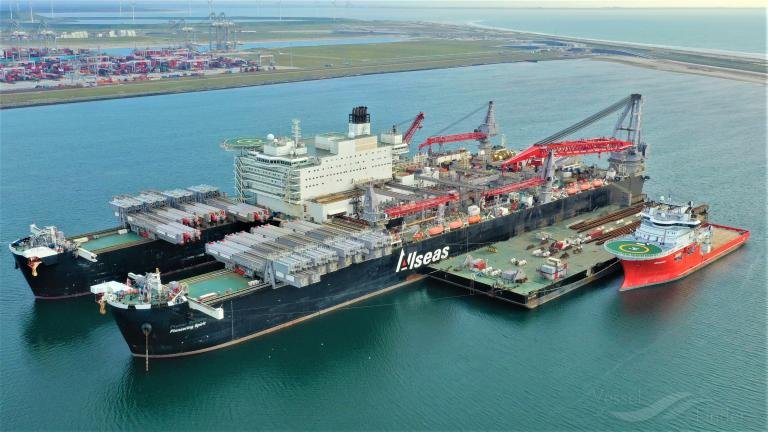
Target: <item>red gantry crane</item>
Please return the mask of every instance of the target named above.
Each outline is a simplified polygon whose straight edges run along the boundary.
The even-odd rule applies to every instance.
[[[421,150],[427,147],[431,148],[433,144],[443,144],[462,141],[475,140],[484,145],[489,144],[489,138],[497,134],[497,127],[495,117],[494,103],[491,100],[488,104],[476,110],[441,130],[434,136],[429,137],[419,145],[418,149]],[[471,132],[448,135],[440,135],[440,134],[473,115],[482,110],[483,108],[487,109],[484,122],[478,128]]]
[[[556,158],[577,156],[591,154],[599,154],[609,152],[618,152],[631,148],[634,143],[614,138],[605,138],[586,139],[571,141],[567,141],[544,144],[535,144],[523,151],[502,163],[499,167],[503,170],[513,166],[519,170],[519,165],[523,162],[533,159],[544,159],[551,156]]]
[[[396,218],[420,212],[427,209],[437,207],[459,199],[459,195],[454,193],[437,197],[392,207],[384,210],[389,218]]]
[[[618,155],[618,164],[634,164],[641,167],[646,147],[641,141],[640,129],[641,121],[641,94],[632,94],[595,114],[534,144],[530,147],[502,163],[499,167],[504,170],[511,166],[518,170],[523,162],[531,160],[540,162],[544,160],[544,168],[540,178],[527,180],[521,183],[508,185],[486,192],[490,196],[496,195],[528,187],[535,184],[545,186],[542,192],[542,202],[548,202],[551,198],[552,183],[554,179],[555,159],[591,154],[613,153],[612,157]],[[622,111],[614,128],[613,136],[597,138],[566,141],[557,141],[613,113]],[[623,140],[615,137],[620,133],[627,133],[627,139]],[[623,124],[628,118],[629,124]]]
[[[501,164],[502,170],[512,166],[519,169],[521,163],[532,159],[540,161],[551,156],[554,158],[569,157],[590,154],[613,153],[631,149],[644,153],[645,147],[641,142],[640,137],[641,95],[633,94],[624,98],[604,109],[546,138],[535,143],[530,147]],[[614,128],[613,137],[607,137],[566,141],[560,140],[618,111],[622,111]],[[615,137],[623,132],[627,132],[627,139],[622,140]],[[629,125],[624,125],[625,119],[629,119]]]

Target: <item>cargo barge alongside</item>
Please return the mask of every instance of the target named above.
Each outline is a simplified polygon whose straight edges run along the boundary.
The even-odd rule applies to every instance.
[[[616,206],[598,207],[597,209],[546,227],[541,230],[522,233],[505,241],[494,243],[482,248],[430,265],[427,275],[431,278],[499,300],[527,308],[533,309],[582,287],[596,280],[620,270],[619,261],[601,246],[607,239],[621,235],[636,225],[640,211],[645,203],[641,203],[620,210]]]
[[[195,354],[228,346],[376,295],[419,278],[437,263],[586,213],[631,206],[643,199],[645,145],[640,136],[641,96],[632,95],[579,123],[518,153],[490,142],[496,131],[493,103],[489,104],[483,123],[474,132],[427,138],[418,149],[464,140],[478,140],[480,150],[474,154],[464,149],[408,155],[410,139],[425,117],[421,113],[404,135],[394,129],[379,136],[370,134],[370,117],[365,107],[356,107],[350,115],[347,134],[323,133],[310,140],[302,139],[298,120],[294,121],[291,136],[233,143],[224,146],[235,151],[235,182],[240,201],[269,208],[276,213],[275,223],[228,235],[205,246],[206,253],[221,263],[226,270],[189,275],[164,283],[159,273],[130,274],[130,281],[108,281],[90,287],[109,308],[132,353],[140,357],[171,357]],[[612,137],[571,141],[558,140],[616,111],[619,117]],[[581,155],[610,153],[608,168],[590,167],[580,162]],[[126,215],[141,215],[141,208]]]

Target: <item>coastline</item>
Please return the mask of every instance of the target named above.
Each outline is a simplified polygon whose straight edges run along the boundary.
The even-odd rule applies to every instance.
[[[475,22],[467,22],[468,26],[489,30],[544,37],[583,43],[596,44],[607,44],[632,48],[651,49],[664,49],[703,55],[709,55],[733,58],[755,60],[768,60],[768,54],[764,53],[745,52],[737,51],[680,46],[652,44],[636,42],[589,38],[576,36],[560,35],[522,30],[486,25]]]
[[[418,66],[412,66],[390,70],[364,71],[347,71],[338,74],[326,73],[319,76],[289,77],[285,76],[280,78],[256,82],[237,84],[230,84],[218,86],[214,84],[204,88],[176,89],[142,92],[131,94],[121,93],[102,96],[96,96],[58,100],[42,100],[38,102],[10,105],[1,102],[3,96],[11,95],[15,93],[0,93],[0,112],[5,110],[64,104],[79,103],[117,99],[176,94],[195,92],[223,90],[234,88],[253,87],[257,86],[282,84],[361,76],[444,69],[448,69],[497,64],[528,62],[530,60],[502,60],[498,61],[478,60],[479,61],[460,64],[429,66],[424,67]],[[45,90],[46,93],[66,91],[75,91],[83,89],[68,89],[64,90]],[[565,59],[552,58],[535,61],[552,61]],[[123,86],[142,85],[139,83],[128,83]],[[287,70],[287,74],[303,71]]]
[[[765,74],[760,73],[706,65],[662,59],[651,59],[638,57],[620,56],[595,56],[590,59],[592,60],[615,63],[662,71],[706,76],[758,84],[765,86],[768,82]]]
[[[290,61],[291,66],[268,72],[209,75],[171,80],[155,80],[85,88],[25,89],[0,91],[0,110],[122,98],[171,94],[338,78],[353,76],[438,69],[493,64],[556,60],[589,59],[676,73],[685,73],[766,85],[766,60],[755,57],[676,49],[666,47],[568,37],[510,30],[471,23],[465,25],[413,22],[380,22],[378,30],[403,37],[404,41],[369,44],[348,44],[336,49],[333,45],[271,50],[277,56],[282,56],[280,65]],[[545,36],[550,40],[581,44],[587,48],[587,52],[577,53],[553,50],[530,51],[510,49],[504,45],[512,38],[533,39]],[[378,34],[361,35],[367,26],[349,28],[351,33],[341,37],[357,40],[382,36]],[[236,54],[248,57],[252,52],[243,51]]]

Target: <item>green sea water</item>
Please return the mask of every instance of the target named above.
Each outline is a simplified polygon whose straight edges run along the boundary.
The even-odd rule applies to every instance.
[[[235,347],[195,357],[153,362],[145,374],[142,360],[132,358],[113,322],[90,300],[48,303],[35,302],[7,250],[0,257],[0,429],[333,429],[676,430],[704,429],[759,430],[766,428],[766,245],[765,175],[766,111],[765,86],[701,76],[669,73],[595,61],[583,60],[499,65],[359,77],[258,87],[0,111],[0,241],[6,244],[27,231],[29,223],[56,224],[70,235],[116,224],[106,202],[115,194],[211,182],[232,191],[232,157],[217,146],[225,137],[290,133],[291,118],[301,118],[303,134],[345,129],[348,111],[357,104],[369,105],[374,130],[384,130],[425,110],[427,118],[418,140],[491,100],[496,100],[498,121],[511,147],[522,148],[636,91],[645,96],[644,132],[649,148],[647,193],[710,203],[713,221],[750,229],[753,237],[744,248],[681,281],[656,288],[619,293],[620,274],[533,311],[525,311],[433,282],[420,283]],[[584,137],[610,133],[611,119],[583,132]],[[448,133],[477,126],[472,118]]]

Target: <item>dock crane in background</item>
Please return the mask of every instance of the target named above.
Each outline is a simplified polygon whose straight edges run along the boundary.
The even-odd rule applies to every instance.
[[[591,154],[611,153],[610,166],[620,177],[644,171],[644,158],[647,147],[641,140],[640,128],[642,99],[640,94],[632,94],[601,111],[536,143],[501,164],[500,169],[505,170],[511,167],[515,170],[519,170],[522,163],[533,160],[540,164],[544,159],[544,168],[540,185],[546,183],[542,192],[542,202],[551,201],[552,185],[554,179],[555,159]],[[622,110],[611,137],[606,137],[556,142],[560,139],[586,127],[607,116]],[[627,139],[623,140],[615,137],[622,132],[627,132]]]
[[[489,138],[497,134],[497,126],[495,116],[494,102],[490,101],[488,104],[472,112],[444,128],[435,135],[429,137],[418,146],[419,151],[436,144],[442,145],[447,143],[474,140],[480,142],[482,148],[486,148],[490,146],[490,142]],[[475,114],[484,108],[486,108],[486,115],[483,123],[477,128],[471,132],[448,135],[442,135],[440,134]]]

